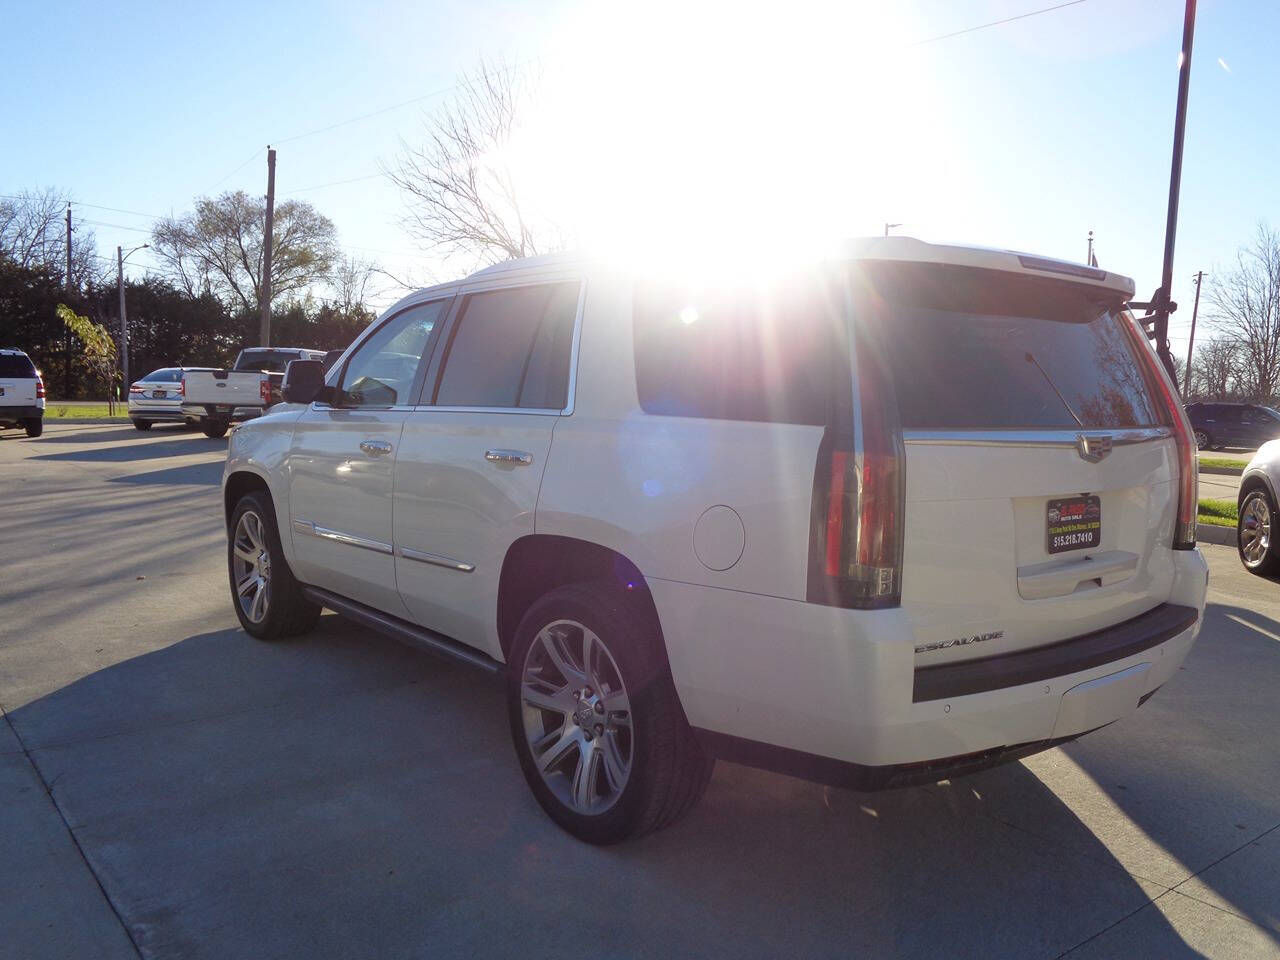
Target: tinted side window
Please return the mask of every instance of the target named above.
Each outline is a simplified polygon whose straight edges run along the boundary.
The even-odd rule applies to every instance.
[[[32,361],[26,356],[7,354],[0,354],[0,376],[17,378],[32,379],[36,378],[36,372]]]
[[[566,402],[572,336],[580,288],[578,280],[469,294],[463,299],[434,398],[438,405],[562,409]]]
[[[817,278],[766,290],[747,289],[709,290],[662,284],[638,284],[634,300],[634,328],[637,386],[641,407],[647,414],[819,425],[826,423],[831,361],[837,352],[835,331],[842,322],[842,300],[838,291]]]
[[[363,343],[348,361],[342,374],[338,405],[345,407],[384,407],[411,402],[410,393],[431,333],[440,322],[450,301],[445,299],[410,307],[387,321]]]

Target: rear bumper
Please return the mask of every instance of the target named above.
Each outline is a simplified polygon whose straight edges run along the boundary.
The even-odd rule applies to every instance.
[[[0,405],[0,422],[17,422],[30,419],[42,419],[45,413],[43,406],[36,405],[24,406],[10,406]]]
[[[264,411],[262,407],[251,407],[220,404],[209,404],[185,403],[180,407],[182,418],[204,419],[209,418],[217,418],[229,420],[243,420],[252,419],[262,415]]]
[[[128,416],[132,419],[155,421],[165,421],[182,422],[189,418],[181,409],[179,405],[172,404],[152,407],[130,404],[128,408]]]
[[[1146,616],[1116,627],[1110,639],[1089,635],[1026,654],[1014,671],[991,663],[981,689],[973,689],[973,671],[946,676],[954,684],[935,699],[918,699],[913,633],[902,610],[853,611],[656,580],[651,583],[677,688],[689,721],[713,755],[823,781],[865,788],[920,782],[1026,755],[1121,719],[1176,673],[1200,631],[1208,569],[1199,551],[1178,552],[1174,588],[1168,602]]]

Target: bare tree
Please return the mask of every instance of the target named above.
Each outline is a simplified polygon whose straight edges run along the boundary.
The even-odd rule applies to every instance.
[[[336,263],[330,274],[330,284],[334,293],[332,305],[346,315],[367,309],[366,303],[372,278],[382,271],[374,262],[352,255],[347,255]]]
[[[11,198],[0,199],[0,256],[25,268],[43,267],[62,275],[66,268],[66,240],[64,216],[70,196],[65,192],[49,188],[35,191],[21,191]],[[97,262],[95,233],[85,225],[74,227],[72,239],[72,283],[79,287],[92,279],[99,279],[107,265],[106,261]]]
[[[1238,343],[1242,362],[1239,374],[1240,386],[1246,394],[1261,398],[1269,398],[1275,394],[1280,375],[1280,234],[1264,223],[1259,223],[1255,237],[1251,244],[1238,250],[1235,268],[1216,270],[1207,293],[1211,321],[1215,329]]]
[[[1228,399],[1238,391],[1242,362],[1240,346],[1236,341],[1222,338],[1213,338],[1200,343],[1193,358],[1190,383],[1185,391],[1185,396],[1214,400]]]
[[[172,277],[192,296],[212,291],[228,308],[257,313],[262,280],[265,200],[238,191],[196,201],[195,211],[179,218],[163,218],[153,227],[152,251],[167,264]],[[275,206],[271,276],[273,302],[288,297],[326,278],[338,258],[335,225],[305,201],[287,200]]]
[[[465,254],[489,263],[547,252],[563,246],[562,232],[551,220],[531,209],[528,198],[520,195],[510,149],[522,119],[531,111],[536,81],[527,72],[511,67],[482,64],[474,74],[461,77],[454,101],[425,123],[424,140],[420,146],[411,146],[402,139],[398,162],[383,172],[407,195],[409,211],[405,219],[406,229],[430,248],[446,255]]]

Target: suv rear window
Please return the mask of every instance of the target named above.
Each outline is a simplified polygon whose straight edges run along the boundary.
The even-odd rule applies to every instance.
[[[0,376],[14,378],[33,379],[37,376],[35,368],[29,357],[23,355],[7,354],[0,354]]]
[[[1121,304],[1081,285],[968,268],[933,265],[863,264],[859,268],[876,295],[871,298],[897,389],[903,428],[1123,428],[1158,424],[1160,419],[1145,377],[1125,333]]]
[[[822,425],[826,422],[830,363],[836,326],[841,323],[842,300],[817,274],[807,278],[770,286],[708,289],[674,283],[638,282],[634,298],[634,335],[637,387],[641,408],[648,414],[748,421]]]
[[[237,371],[260,371],[276,373],[283,373],[290,361],[300,358],[301,354],[291,351],[259,350],[243,351],[238,359],[234,368]]]

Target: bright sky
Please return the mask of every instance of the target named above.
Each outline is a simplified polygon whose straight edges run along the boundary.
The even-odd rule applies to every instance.
[[[80,201],[130,213],[79,206],[105,254],[146,241],[149,215],[185,212],[194,198],[236,188],[265,191],[265,144],[278,148],[277,193],[307,199],[336,222],[343,247],[425,280],[448,278],[399,225],[404,201],[378,170],[421,131],[423,114],[442,104],[459,73],[486,59],[539,64],[545,76],[541,113],[527,125],[516,151],[530,190],[596,244],[657,244],[719,232],[767,247],[880,233],[886,220],[924,240],[997,246],[1084,260],[1087,230],[1095,230],[1100,265],[1133,276],[1144,298],[1159,282],[1183,1],[1179,0],[1088,0],[1042,15],[917,46],[916,42],[1051,5],[1062,0],[905,0],[899,3],[704,3],[666,0],[634,5],[472,1],[331,3],[221,3],[215,13],[181,14],[173,3],[8,3],[4,13],[8,49],[0,63],[0,193],[50,186],[68,190]],[[1260,218],[1280,224],[1280,129],[1271,121],[1280,72],[1273,48],[1280,31],[1280,5],[1268,0],[1200,0],[1175,273],[1174,349],[1185,350],[1194,271],[1228,264]],[[310,132],[376,111],[373,116],[317,133]]]

